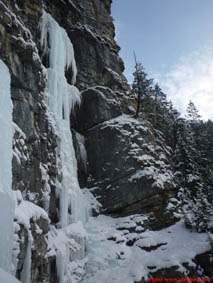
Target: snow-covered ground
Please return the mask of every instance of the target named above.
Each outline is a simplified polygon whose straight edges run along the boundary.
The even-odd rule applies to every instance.
[[[88,234],[88,261],[86,273],[85,283],[92,283],[96,282],[107,283],[132,283],[138,281],[143,277],[147,279],[148,274],[151,270],[153,272],[158,269],[173,266],[178,266],[180,271],[185,272],[184,268],[180,263],[187,262],[190,266],[194,266],[192,260],[196,255],[207,251],[210,247],[207,235],[205,234],[192,232],[186,229],[182,221],[177,222],[176,224],[160,231],[144,231],[143,224],[146,219],[146,216],[137,215],[121,218],[112,218],[108,216],[101,215],[95,218],[91,218],[86,227]]]

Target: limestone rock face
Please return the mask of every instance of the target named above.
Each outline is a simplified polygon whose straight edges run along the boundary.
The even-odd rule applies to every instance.
[[[114,40],[115,33],[111,15],[110,16],[111,5],[111,1],[83,0],[79,1],[72,1],[79,9],[81,14],[80,23],[75,23],[71,28],[71,37],[76,39],[73,42],[76,52],[76,59],[78,63],[79,74],[77,80],[77,84],[81,88],[85,89],[88,85],[92,86],[101,85],[112,88],[114,90],[127,90],[128,86],[126,80],[122,74],[124,69],[124,65],[118,54],[120,49]]]
[[[101,85],[112,88],[114,90],[125,91],[130,89],[125,78],[122,73],[124,70],[124,64],[118,54],[120,49],[114,39],[115,32],[112,18],[110,14],[111,6],[111,1],[95,0],[89,1],[91,0],[54,1],[44,0],[44,8],[54,17],[61,26],[65,28],[72,41],[74,48],[78,71],[77,80],[77,87],[81,90],[99,85]]]

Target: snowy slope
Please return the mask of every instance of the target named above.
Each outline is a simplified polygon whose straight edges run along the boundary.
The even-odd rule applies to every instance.
[[[147,279],[149,272],[153,272],[159,269],[174,266],[178,266],[181,273],[186,271],[181,263],[187,263],[191,266],[196,265],[191,261],[196,255],[207,251],[210,247],[207,235],[204,233],[195,233],[186,229],[182,221],[178,222],[174,225],[159,231],[154,231],[144,230],[144,224],[146,217],[141,215],[137,215],[121,218],[112,218],[108,216],[101,215],[96,218],[92,218],[87,225],[87,230],[89,239],[88,244],[88,263],[86,273],[85,283],[92,283],[96,282],[107,283],[133,283],[141,280],[142,276]]]

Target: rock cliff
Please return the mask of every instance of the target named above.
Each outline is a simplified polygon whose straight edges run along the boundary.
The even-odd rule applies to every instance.
[[[58,0],[54,1],[18,0],[0,0],[0,58],[8,67],[11,77],[11,96],[13,104],[13,126],[14,130],[12,170],[13,176],[13,187],[16,206],[14,224],[13,273],[24,283],[84,282],[86,258],[85,249],[87,235],[80,223],[74,223],[70,226],[61,227],[60,217],[63,206],[60,195],[60,189],[65,177],[63,170],[63,158],[59,148],[61,137],[57,129],[56,120],[50,110],[47,101],[48,76],[47,71],[50,67],[50,59],[44,51],[41,40],[42,16],[45,11],[51,15],[61,29],[65,30],[73,45],[78,73],[77,74],[76,85],[81,92],[82,102],[81,106],[76,106],[70,117],[71,128],[78,166],[78,180],[82,188],[88,187],[86,194],[92,194],[99,200],[99,209],[95,213],[102,213],[115,217],[129,217],[136,214],[141,214],[145,216],[143,231],[166,229],[180,220],[181,216],[180,202],[177,198],[177,189],[174,179],[174,167],[171,148],[167,146],[162,133],[158,131],[143,117],[137,120],[133,118],[134,104],[128,95],[129,89],[128,83],[123,75],[124,65],[119,55],[119,47],[114,40],[115,32],[111,12],[111,0]],[[203,275],[212,276],[207,258],[202,256],[195,258],[195,263],[203,268]],[[171,266],[169,270],[154,268],[153,276],[162,276],[168,271],[175,278],[177,266]],[[132,235],[137,232],[134,225],[126,230],[131,235],[123,240],[127,246],[133,246],[136,241]],[[65,74],[67,82],[71,85],[74,72],[73,68],[67,68]],[[73,205],[71,200],[71,207],[67,205],[68,218],[72,219]],[[63,258],[66,253],[66,248],[70,250],[69,258],[66,263]],[[159,248],[162,243],[157,243],[150,250]],[[112,237],[106,241],[117,242],[116,238]],[[196,268],[192,268],[191,274],[197,275]],[[186,265],[184,270],[191,270]],[[121,227],[118,231],[125,230]],[[52,47],[47,45],[48,50]],[[133,219],[134,224],[138,221]]]

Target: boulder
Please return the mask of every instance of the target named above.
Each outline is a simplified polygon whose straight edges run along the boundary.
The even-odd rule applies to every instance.
[[[146,198],[156,194],[167,191],[173,191],[175,187],[173,180],[172,166],[172,160],[170,154],[170,149],[166,147],[158,133],[151,129],[150,125],[143,121],[139,121],[127,115],[122,115],[118,117],[97,125],[86,131],[86,147],[88,155],[89,179],[89,187],[96,187],[95,193],[102,205],[105,213],[113,213],[123,210],[128,210],[127,207],[142,201]],[[138,212],[138,205],[136,205],[137,209],[130,209],[131,213]]]
[[[77,116],[71,119],[71,126],[81,132],[84,132],[89,129],[103,122],[119,116],[122,114],[120,103],[116,97],[115,93],[111,89],[103,87],[97,87],[93,88],[89,88],[81,93],[82,99],[82,103],[80,108],[75,115]]]

